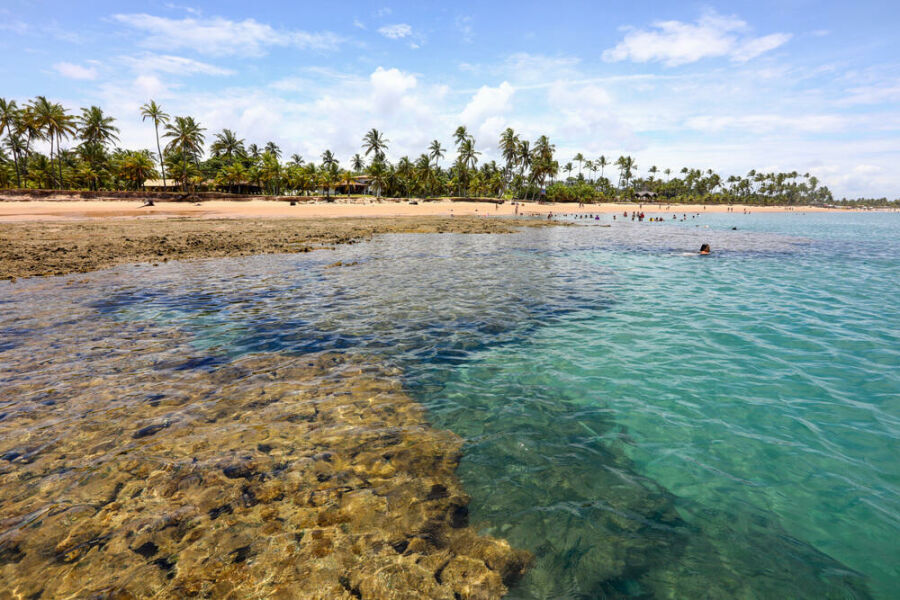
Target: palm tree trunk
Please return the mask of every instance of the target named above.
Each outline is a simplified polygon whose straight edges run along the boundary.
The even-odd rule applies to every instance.
[[[17,185],[18,188],[21,188],[21,181],[19,168],[18,155],[18,150],[14,145],[13,150],[13,156],[15,165]],[[8,121],[7,126],[7,131],[8,137],[12,140],[10,125]]]
[[[61,155],[61,148],[60,144],[61,140],[61,136],[58,132],[57,137],[57,160],[58,166],[59,178],[60,190],[64,187],[62,172]]]
[[[158,156],[161,167],[162,176],[164,185],[164,188],[167,187],[165,169],[159,140],[158,129],[158,122],[154,119],[155,126],[156,138],[158,150]]]

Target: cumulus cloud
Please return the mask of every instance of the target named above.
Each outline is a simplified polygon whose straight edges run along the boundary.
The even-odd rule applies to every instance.
[[[211,64],[183,57],[171,55],[151,54],[147,53],[139,56],[123,56],[120,60],[135,71],[147,73],[164,73],[176,75],[187,75],[198,74],[220,76],[233,75],[234,71]]]
[[[626,36],[613,48],[604,51],[602,58],[609,62],[629,60],[640,63],[651,62],[660,62],[668,66],[676,66],[714,57],[727,57],[736,62],[744,62],[787,43],[793,36],[785,33],[777,33],[759,37],[749,36],[747,23],[735,17],[723,16],[710,11],[692,24],[674,20],[654,22],[650,29],[627,28]]]
[[[505,81],[496,87],[483,86],[476,92],[460,114],[460,118],[465,125],[473,127],[479,126],[488,118],[502,115],[512,107],[510,101],[515,91],[512,85]]]
[[[98,74],[95,68],[91,67],[87,67],[67,62],[60,62],[53,65],[53,68],[61,75],[68,78],[80,80],[92,80],[96,79]]]
[[[377,31],[382,35],[390,39],[400,39],[408,37],[412,35],[412,27],[407,24],[395,24],[393,25],[388,25],[380,27]]]
[[[234,21],[220,17],[172,19],[139,13],[135,14],[119,14],[112,16],[115,21],[143,32],[146,36],[140,43],[146,47],[166,50],[187,49],[206,55],[223,56],[238,55],[263,56],[270,47],[293,47],[301,49],[334,50],[342,40],[331,32],[312,33],[298,30],[281,30],[252,19]]]

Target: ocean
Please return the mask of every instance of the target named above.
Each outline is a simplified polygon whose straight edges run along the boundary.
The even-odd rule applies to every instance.
[[[165,418],[165,435],[214,399],[227,365],[259,355],[295,358],[337,352],[391,373],[433,426],[462,437],[459,479],[469,498],[468,521],[477,530],[533,553],[533,566],[510,590],[508,598],[892,598],[900,583],[900,213],[802,213],[665,214],[664,223],[563,217],[572,226],[529,230],[510,235],[385,235],[365,243],[302,255],[276,255],[120,267],[90,274],[0,283],[0,381],[8,391],[0,401],[0,428],[7,436],[0,450],[0,477],[23,479],[24,458],[65,445],[61,466],[28,472],[35,491],[0,498],[0,516],[58,502],[112,454],[134,444],[135,433],[75,461],[67,439],[114,422],[117,432]],[[28,538],[22,518],[3,521],[0,540]],[[26,543],[0,550],[0,567],[26,556]],[[146,399],[178,396],[179,402],[145,409]],[[160,447],[154,456],[162,464],[179,462]],[[204,395],[198,395],[195,373],[203,374]],[[713,247],[709,256],[697,255],[701,242]],[[85,556],[105,547],[93,541]]]

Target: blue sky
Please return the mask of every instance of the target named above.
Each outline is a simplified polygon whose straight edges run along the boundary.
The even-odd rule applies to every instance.
[[[773,1],[701,3],[645,2],[438,3],[420,2],[141,2],[1,0],[0,11],[0,95],[23,101],[41,93],[74,108],[98,103],[119,120],[123,146],[154,147],[152,128],[141,122],[138,107],[152,97],[171,114],[193,114],[211,134],[229,126],[250,143],[277,142],[285,152],[315,159],[328,147],[346,164],[368,128],[382,128],[391,141],[390,158],[419,155],[435,137],[449,147],[455,126],[468,125],[486,159],[497,158],[498,133],[509,125],[530,139],[546,133],[556,145],[562,163],[580,151],[590,158],[631,153],[644,174],[651,165],[678,170],[683,166],[717,169],[725,175],[756,169],[811,171],[840,196],[900,196],[900,2]]]

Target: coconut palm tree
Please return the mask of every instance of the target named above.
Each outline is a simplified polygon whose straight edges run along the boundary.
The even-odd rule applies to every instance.
[[[512,177],[512,170],[518,156],[518,149],[519,139],[512,128],[508,127],[501,135],[499,144],[503,158],[506,162],[505,175],[505,181],[504,188],[508,187],[510,181]]]
[[[385,157],[385,153],[388,147],[389,140],[385,139],[382,133],[373,127],[364,137],[363,142],[363,148],[365,151],[365,156],[367,156],[373,152],[375,161],[384,161]]]
[[[581,177],[582,173],[582,169],[583,163],[585,159],[582,153],[578,152],[574,157],[573,160],[579,164],[579,178]]]
[[[188,178],[194,174],[188,175],[187,162],[198,163],[199,158],[203,151],[204,137],[203,133],[205,130],[190,116],[184,117],[176,116],[173,123],[167,123],[165,127],[166,131],[163,137],[171,139],[166,147],[166,152],[178,152],[182,162],[186,164],[180,170],[184,191],[187,191]]]
[[[376,188],[376,198],[380,198],[381,191],[384,189],[388,173],[384,161],[376,159],[372,161],[372,162],[368,168],[368,173],[371,178],[371,184]]]
[[[445,152],[440,143],[439,140],[435,139],[431,143],[429,147],[429,155],[430,159],[434,161],[435,166],[438,166],[438,161],[445,156]]]
[[[33,107],[39,129],[43,131],[44,138],[50,141],[51,164],[53,159],[53,142],[56,141],[58,176],[58,185],[63,186],[62,162],[60,155],[61,142],[63,138],[68,138],[76,134],[76,121],[74,116],[68,114],[61,104],[49,102],[45,96],[38,96],[33,103]]]
[[[96,144],[102,146],[114,141],[118,141],[118,137],[119,129],[112,124],[116,121],[113,117],[106,116],[101,108],[97,106],[92,106],[89,108],[82,108],[82,114],[78,121],[79,131],[79,135],[84,142],[88,144]]]
[[[414,172],[413,164],[407,156],[403,156],[397,163],[396,171],[401,180],[403,180],[406,190],[408,200],[411,196],[410,191],[410,182],[413,178]]]
[[[160,124],[167,125],[170,119],[169,115],[165,113],[152,99],[141,107],[142,122],[149,118],[153,121],[155,129],[159,160],[163,182],[163,185],[166,186],[166,173],[163,154],[161,150],[159,138],[159,128]]]
[[[237,159],[243,158],[246,153],[244,145],[244,140],[237,137],[233,131],[229,129],[223,129],[222,132],[214,135],[214,140],[210,147],[210,151],[214,157],[227,159],[229,163]]]
[[[434,188],[437,181],[435,170],[432,167],[432,157],[428,154],[423,153],[417,160],[415,164],[415,168],[416,178],[422,186],[426,196],[433,195]]]
[[[276,159],[280,159],[282,152],[280,148],[273,142],[269,141],[266,145],[264,151],[265,152],[273,155]]]
[[[363,158],[357,153],[351,158],[351,167],[355,173],[361,173],[365,168],[365,162]]]
[[[462,144],[464,140],[471,137],[468,132],[466,127],[461,125],[462,126],[458,126],[453,135],[458,147]]]
[[[475,150],[475,140],[470,136],[466,136],[459,145],[458,166],[460,170],[461,179],[467,183],[469,179],[468,171],[474,168],[478,161],[478,157],[481,153]],[[465,186],[466,198],[469,194],[468,185]]]
[[[146,180],[156,176],[155,165],[152,157],[149,151],[127,151],[116,161],[118,174],[121,178],[131,182],[132,189],[142,188]]]
[[[601,178],[605,177],[604,176],[604,171],[605,167],[609,164],[606,157],[602,154],[597,160],[595,164],[600,167],[601,173]]]
[[[337,180],[338,161],[334,156],[331,150],[325,150],[322,155],[322,165],[324,173],[330,182],[333,180]],[[329,188],[326,188],[326,196],[329,196]]]
[[[17,187],[21,187],[21,177],[19,163],[19,155],[18,151],[19,147],[15,139],[18,135],[13,132],[13,125],[19,120],[19,112],[15,100],[8,101],[4,98],[0,98],[0,135],[2,135],[4,129],[6,129],[7,135],[7,144],[10,148],[12,153],[15,166],[16,179]]]

